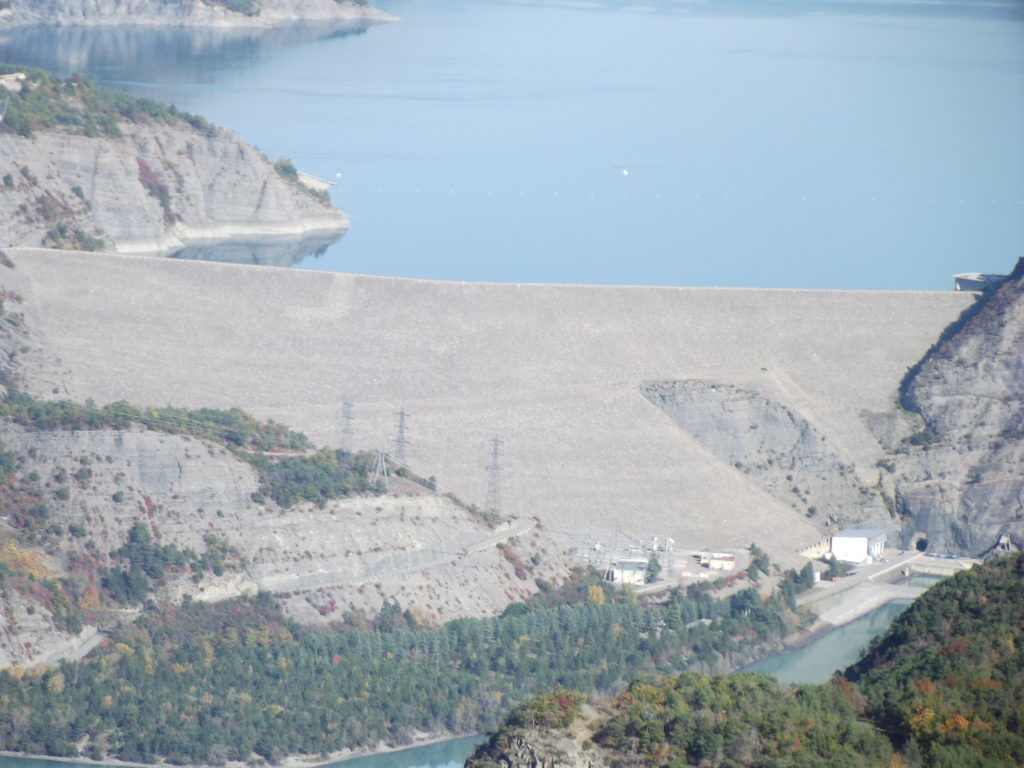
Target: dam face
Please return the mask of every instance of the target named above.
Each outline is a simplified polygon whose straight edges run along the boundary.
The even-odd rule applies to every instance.
[[[484,506],[492,437],[503,440],[500,477],[503,514],[537,518],[552,532],[578,536],[673,537],[679,550],[759,544],[785,565],[797,549],[821,539],[831,502],[820,481],[811,500],[799,486],[802,467],[786,468],[787,446],[776,444],[799,432],[803,449],[834,456],[862,488],[864,508],[878,517],[878,500],[869,496],[882,452],[864,422],[865,414],[893,410],[898,380],[974,298],[959,292],[880,292],[450,283],[198,262],[24,249],[8,251],[16,268],[0,268],[3,286],[23,296],[26,321],[58,365],[70,398],[102,404],[123,399],[141,405],[241,408],[305,432],[319,444],[340,445],[342,398],[352,400],[352,448],[393,450],[400,410],[405,410],[408,466],[472,503]],[[685,392],[716,392],[716,381],[745,393],[742,400],[714,397],[705,423],[700,399],[687,403],[686,429],[643,394],[652,383],[693,381],[702,384]],[[752,465],[796,476],[792,500],[749,473]],[[746,432],[759,435],[739,461],[724,459]],[[719,450],[703,431],[731,430],[731,448]],[[762,402],[772,419],[760,420]]]

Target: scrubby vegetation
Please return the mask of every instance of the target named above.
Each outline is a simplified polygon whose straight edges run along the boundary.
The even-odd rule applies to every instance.
[[[176,107],[149,99],[136,97],[94,84],[90,79],[75,75],[64,80],[38,68],[29,68],[0,64],[0,74],[23,72],[28,76],[19,92],[11,95],[6,117],[0,125],[0,132],[12,132],[30,138],[37,129],[57,129],[92,137],[99,136],[120,137],[121,133],[118,123],[122,121],[136,122],[147,119],[169,122],[183,120],[198,129],[208,130],[211,126],[201,117],[178,111]]]
[[[168,433],[189,435],[221,444],[255,467],[260,475],[260,489],[254,500],[261,503],[268,497],[285,508],[301,501],[311,501],[322,506],[327,500],[359,493],[378,493],[381,489],[372,486],[367,478],[372,466],[371,453],[351,454],[341,451],[322,450],[314,453],[307,437],[273,421],[261,422],[238,408],[227,409],[141,408],[122,401],[100,407],[78,404],[65,400],[43,401],[9,387],[0,404],[0,417],[30,429],[41,430],[73,430],[128,429],[133,423]]]
[[[220,575],[225,571],[225,561],[241,562],[239,556],[221,539],[209,533],[203,538],[207,546],[201,556],[189,547],[182,551],[172,544],[162,545],[154,542],[149,525],[137,521],[130,530],[126,544],[110,553],[114,566],[101,572],[101,583],[106,594],[115,602],[129,604],[142,602],[152,591],[154,582],[163,579],[168,572],[179,573],[191,573],[197,580],[207,571]]]
[[[370,453],[351,455],[341,451],[323,449],[313,455],[275,459],[262,455],[249,455],[244,457],[259,470],[261,478],[260,496],[268,496],[282,507],[288,507],[300,501],[311,501],[322,507],[329,499],[361,493],[380,492],[367,480],[373,461]]]

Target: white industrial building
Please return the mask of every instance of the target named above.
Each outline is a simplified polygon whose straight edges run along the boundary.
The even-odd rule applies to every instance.
[[[886,540],[886,531],[879,529],[846,529],[832,536],[831,545],[831,554],[839,561],[851,563],[863,563],[879,558],[884,551]]]

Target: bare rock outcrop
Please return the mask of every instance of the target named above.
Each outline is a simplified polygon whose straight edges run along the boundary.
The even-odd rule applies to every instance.
[[[872,520],[876,523],[888,524],[888,515],[877,492],[860,483],[851,462],[844,459],[824,434],[794,410],[757,392],[727,383],[703,380],[644,382],[640,389],[646,398],[661,409],[677,424],[714,455],[755,481],[777,499],[820,524],[850,524]]]
[[[46,577],[63,579],[72,598],[95,600],[101,570],[117,564],[111,554],[125,543],[134,524],[144,522],[157,543],[201,553],[216,545],[225,553],[222,572],[169,573],[153,586],[156,602],[217,601],[265,590],[278,596],[287,614],[305,624],[327,624],[352,611],[373,616],[387,600],[410,609],[421,622],[431,624],[462,617],[495,615],[511,602],[525,600],[538,591],[538,580],[561,581],[569,572],[568,556],[531,520],[491,523],[474,516],[453,500],[405,481],[383,496],[355,496],[328,501],[322,508],[307,502],[285,509],[258,496],[259,480],[255,468],[220,445],[186,435],[169,434],[137,426],[123,430],[28,430],[9,422],[0,422],[0,452],[17,457],[17,475],[25,487],[35,482],[46,507],[45,524],[26,539],[22,521],[7,508],[0,515],[0,540],[13,542],[19,556],[37,564]],[[97,630],[93,624],[76,633],[60,627],[45,607],[8,584],[0,596],[0,666],[46,663],[75,652]]]
[[[275,27],[301,21],[330,21],[363,19],[386,22],[395,18],[355,0],[204,0],[11,0],[7,7],[0,11],[0,26],[44,24],[104,26],[126,25],[149,26],[244,27]]]
[[[902,387],[902,404],[918,430],[902,440],[894,456],[896,504],[903,519],[904,544],[910,546],[923,536],[930,551],[983,555],[995,547],[1024,547],[1024,328],[1024,259],[996,291],[979,299],[909,374]]]
[[[265,158],[230,131],[200,123],[198,127],[180,118],[165,120],[143,118],[119,122],[119,136],[83,136],[56,130],[35,131],[31,138],[11,133],[0,133],[0,174],[6,182],[0,196],[0,245],[46,245],[145,253],[168,252],[194,242],[263,237],[299,237],[314,232],[333,232],[337,238],[348,227],[345,215],[303,187],[281,176]]]
[[[601,768],[619,763],[621,756],[607,750],[592,741],[597,725],[607,713],[599,711],[591,703],[584,703],[579,712],[567,725],[559,727],[538,725],[534,726],[513,726],[507,723],[476,749],[466,761],[467,768]]]

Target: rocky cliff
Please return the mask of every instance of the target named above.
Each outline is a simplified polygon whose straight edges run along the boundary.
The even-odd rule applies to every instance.
[[[315,233],[338,238],[348,226],[345,215],[296,181],[288,163],[275,166],[232,132],[156,104],[105,91],[80,81],[55,82],[38,72],[15,94],[0,136],[0,245],[28,245],[148,253],[169,252],[201,241],[262,238],[295,239]]]
[[[242,27],[276,27],[300,21],[321,21],[358,20],[387,21],[395,18],[356,0],[10,0],[0,12],[0,27],[40,24],[108,26],[128,25],[149,26]]]
[[[0,519],[0,562],[15,576],[27,574],[24,563],[35,563],[39,577],[62,581],[65,593],[106,623],[114,619],[98,610],[96,599],[100,570],[116,564],[110,553],[124,544],[134,523],[144,521],[159,544],[202,553],[215,545],[224,555],[222,572],[169,574],[159,582],[153,600],[175,604],[184,598],[213,601],[264,591],[277,594],[287,614],[305,624],[325,624],[355,610],[373,616],[387,599],[413,611],[427,625],[461,617],[495,615],[511,602],[526,599],[537,591],[537,578],[559,581],[569,573],[567,557],[533,521],[485,523],[448,498],[401,480],[385,496],[357,496],[329,501],[322,507],[306,502],[284,509],[259,497],[256,470],[219,445],[188,436],[156,432],[138,426],[125,430],[27,430],[9,423],[0,423],[0,453],[15,457],[14,477],[0,491],[5,507]],[[95,632],[61,627],[46,599],[36,599],[13,578],[0,586],[0,666],[51,661],[72,652]],[[30,511],[45,507],[42,517]]]
[[[893,454],[888,466],[894,470],[894,503],[903,525],[903,543],[908,547],[923,538],[929,551],[982,555],[996,547],[1024,548],[1024,318],[1024,260],[1020,262],[1007,281],[968,310],[910,372],[902,384],[903,430],[882,433]]]
[[[386,494],[358,495],[281,506],[263,494],[255,465],[221,443],[132,424],[118,430],[80,420],[74,428],[55,426],[66,405],[47,406],[36,400],[18,421],[6,410],[0,414],[0,667],[49,663],[87,652],[101,637],[96,627],[134,615],[135,605],[116,610],[100,596],[103,570],[119,566],[116,551],[128,540],[134,524],[143,523],[159,546],[172,546],[181,552],[216,553],[217,567],[171,569],[155,583],[150,599],[159,605],[190,600],[214,601],[264,591],[276,595],[287,615],[307,625],[337,622],[346,614],[374,616],[386,600],[413,612],[424,625],[461,617],[491,616],[539,591],[539,581],[560,582],[569,574],[569,557],[534,520],[488,520],[472,513],[454,498],[431,491],[407,479],[397,477]],[[16,387],[29,382],[44,387],[51,398],[63,392],[62,364],[41,346],[32,328],[34,314],[21,312],[22,296],[8,287],[0,306],[0,392],[7,410]]]

